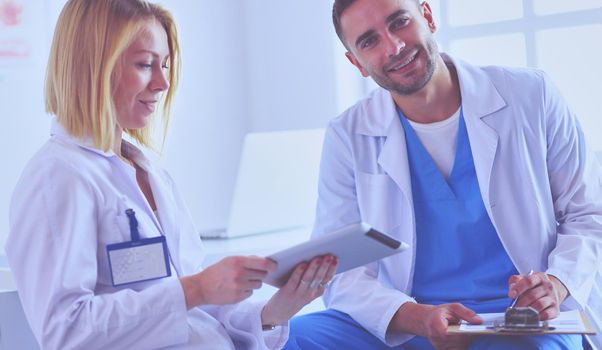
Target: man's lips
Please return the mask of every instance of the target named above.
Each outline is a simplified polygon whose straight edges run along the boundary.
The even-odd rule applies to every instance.
[[[386,72],[396,72],[401,70],[411,64],[416,58],[419,52],[418,50],[415,50],[400,59],[398,59],[394,62],[388,65],[387,69],[386,67]]]

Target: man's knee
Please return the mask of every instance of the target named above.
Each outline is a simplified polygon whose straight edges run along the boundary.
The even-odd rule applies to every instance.
[[[329,309],[329,310],[296,317],[291,320],[290,327],[289,340],[284,348],[286,350],[308,349],[317,350],[352,349],[379,349],[387,347],[377,338],[366,330],[348,315],[335,310]]]

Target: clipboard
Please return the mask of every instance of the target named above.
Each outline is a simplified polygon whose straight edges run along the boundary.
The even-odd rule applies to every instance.
[[[410,246],[374,229],[366,223],[360,223],[347,226],[335,231],[278,252],[267,257],[277,262],[278,266],[276,271],[268,274],[264,282],[276,287],[280,287],[284,285],[295,267],[301,262],[308,261],[317,256],[332,254],[338,258],[337,274],[404,251]]]
[[[487,314],[478,314],[485,320],[484,325],[467,327],[463,324],[447,326],[447,334],[482,335],[504,336],[511,335],[534,335],[557,334],[576,334],[595,335],[596,333],[584,311],[573,310],[571,311],[565,311],[561,312],[559,317],[549,321],[550,326],[554,326],[554,329],[526,333],[524,332],[498,332],[493,329],[485,329],[481,326],[487,326],[495,317],[503,319],[505,313]]]

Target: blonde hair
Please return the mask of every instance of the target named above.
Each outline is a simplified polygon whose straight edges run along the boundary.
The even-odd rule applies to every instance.
[[[104,151],[112,150],[117,122],[115,108],[112,95],[114,71],[120,57],[144,25],[150,20],[156,20],[165,29],[168,39],[169,55],[167,78],[171,86],[164,95],[161,103],[163,111],[163,142],[164,142],[169,123],[170,108],[179,78],[180,68],[180,51],[175,23],[171,14],[159,6],[143,0],[69,0],[61,12],[57,23],[51,48],[47,70],[45,88],[46,111],[56,116],[60,124],[72,135],[79,138],[91,137],[95,146]],[[153,147],[152,138],[156,115],[152,116],[151,122],[145,127],[140,129],[130,129],[124,130],[145,147]]]

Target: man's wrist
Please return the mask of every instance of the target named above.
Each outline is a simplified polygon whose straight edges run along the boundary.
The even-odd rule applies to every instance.
[[[431,305],[420,304],[413,302],[407,302],[402,304],[394,315],[389,325],[388,331],[407,333],[418,335],[422,335],[426,334],[424,323],[427,314],[433,306]]]
[[[566,287],[562,281],[555,276],[550,274],[547,274],[548,277],[553,285],[560,304],[566,300],[570,294],[567,287]]]

